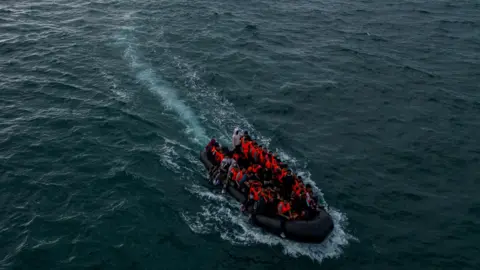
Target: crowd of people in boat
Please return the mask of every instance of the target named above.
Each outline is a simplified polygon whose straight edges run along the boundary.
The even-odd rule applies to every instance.
[[[318,198],[314,195],[311,184],[304,184],[301,176],[294,174],[278,156],[270,151],[264,146],[260,145],[250,137],[247,131],[242,131],[236,128],[232,137],[233,151],[221,145],[213,138],[206,147],[207,157],[214,166],[209,171],[211,182],[216,185],[223,185],[223,193],[228,185],[232,185],[246,196],[247,200],[242,204],[242,212],[253,206],[256,214],[261,214],[272,217],[279,216],[288,220],[306,220],[313,219],[319,212]]]

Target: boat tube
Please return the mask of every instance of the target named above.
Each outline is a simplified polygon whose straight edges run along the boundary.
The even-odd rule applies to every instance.
[[[287,238],[298,242],[321,243],[332,231],[334,226],[331,216],[323,209],[319,209],[319,213],[311,220],[290,220],[284,221],[279,217],[270,217],[260,214],[256,214],[255,207],[254,205],[246,210],[252,214],[252,220],[254,224],[276,235],[283,235]],[[229,184],[226,191],[238,201],[242,204],[247,199],[245,195],[235,187]],[[204,149],[200,154],[200,159],[207,170],[214,166],[209,160]],[[225,179],[219,179],[223,181]]]

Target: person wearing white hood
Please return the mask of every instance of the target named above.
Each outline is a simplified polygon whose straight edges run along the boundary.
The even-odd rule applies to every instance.
[[[241,131],[237,126],[234,130],[232,137],[232,139],[233,151],[238,153],[241,152],[241,141],[242,133]]]

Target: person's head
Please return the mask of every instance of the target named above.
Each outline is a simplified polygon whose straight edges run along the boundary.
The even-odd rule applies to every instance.
[[[311,184],[306,184],[306,187],[305,185],[307,192],[311,192],[312,191],[312,187]]]
[[[238,135],[239,134],[239,130],[236,130],[235,135]]]
[[[286,170],[287,174],[287,175],[291,175],[292,173],[293,172],[289,169]]]
[[[248,131],[245,130],[243,133],[245,136],[248,135],[249,135]]]
[[[298,176],[297,178],[301,181],[303,181],[303,180],[302,176]],[[303,184],[303,183],[302,182],[302,184]]]
[[[254,141],[253,144],[253,146],[257,146],[258,144],[258,143]]]

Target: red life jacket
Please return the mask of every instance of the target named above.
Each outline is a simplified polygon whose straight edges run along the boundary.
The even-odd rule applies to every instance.
[[[256,148],[252,145],[250,148],[250,149],[249,153],[251,158],[254,158],[256,155],[258,159],[258,157]]]
[[[245,142],[242,137],[242,150],[244,154],[248,157],[250,148],[251,146],[251,142],[249,141]]]
[[[237,161],[238,161],[239,157],[240,157],[238,153],[234,153],[233,155],[233,159]]]
[[[301,191],[300,184],[301,183],[297,180],[295,180],[293,187],[292,185],[292,189],[297,195],[297,191],[299,195],[301,193],[298,191]]]
[[[271,169],[272,167],[272,162],[271,164],[270,159],[269,156],[266,160],[265,165],[266,168]]]
[[[216,152],[216,157],[215,155],[216,160],[220,163],[224,158],[224,155],[219,152]]]
[[[272,165],[274,168],[279,167],[278,164],[278,163],[274,157],[275,156],[271,156],[271,161]]]
[[[254,165],[252,170],[253,170],[254,173],[257,173],[262,167],[259,165]]]
[[[257,150],[257,154],[259,162],[259,163],[263,165],[265,161],[265,159],[263,153],[263,149],[259,148]]]
[[[250,188],[250,194],[253,194],[253,199],[254,201],[258,201],[260,198],[260,196],[262,189],[260,186],[252,185]]]
[[[280,202],[282,203],[281,208],[281,213],[284,214],[290,211],[291,209],[290,205],[287,201],[287,203]]]
[[[283,203],[283,201],[280,201],[277,207],[277,210],[282,214],[284,214],[288,212],[291,208],[289,203],[287,202],[288,203]]]
[[[231,171],[232,174],[231,179],[236,179],[237,174],[239,173],[238,169],[234,168],[232,168]]]
[[[237,172],[236,177],[232,177],[233,180],[237,182],[238,182],[242,179],[243,175],[243,172],[242,171],[238,171],[238,174]]]

